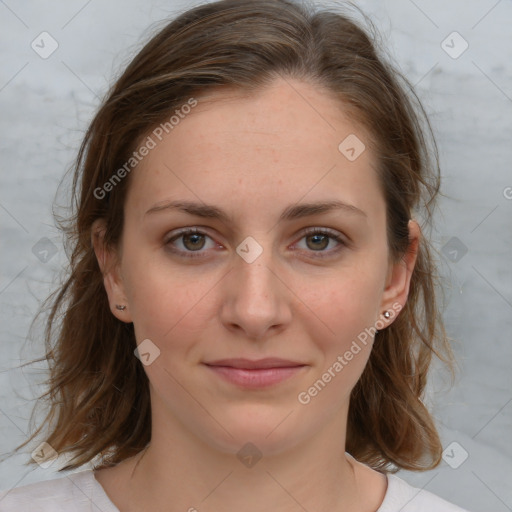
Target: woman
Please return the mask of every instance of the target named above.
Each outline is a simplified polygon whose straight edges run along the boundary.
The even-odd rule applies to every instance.
[[[439,185],[437,152],[428,121],[408,82],[380,56],[368,34],[346,15],[301,6],[286,0],[225,0],[192,8],[167,25],[136,56],[113,87],[90,126],[78,155],[74,184],[75,213],[67,227],[73,249],[69,279],[53,299],[47,330],[50,410],[43,426],[49,431],[32,456],[40,464],[59,454],[68,457],[67,470],[92,462],[95,468],[0,494],[0,509],[77,510],[242,510],[447,511],[463,510],[429,493],[418,491],[393,474],[399,469],[426,470],[439,465],[442,449],[436,427],[422,400],[431,357],[451,358],[435,296],[435,267],[416,215],[427,227]]]

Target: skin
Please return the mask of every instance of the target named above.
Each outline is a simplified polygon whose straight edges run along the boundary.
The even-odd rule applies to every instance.
[[[360,377],[370,353],[372,340],[305,406],[297,400],[346,351],[361,332],[383,319],[382,313],[406,302],[420,234],[416,221],[409,221],[410,249],[397,264],[391,259],[386,238],[385,201],[377,179],[374,156],[368,147],[355,161],[349,161],[337,148],[350,133],[369,143],[366,133],[345,115],[341,106],[330,94],[306,82],[281,78],[251,97],[236,91],[221,90],[199,99],[199,105],[153,148],[133,172],[125,206],[125,225],[119,249],[106,249],[102,242],[102,220],[94,223],[93,241],[113,315],[123,322],[133,322],[138,343],[150,338],[161,354],[145,368],[150,384],[152,411],[152,440],[147,450],[111,468],[96,471],[96,478],[121,512],[143,509],[161,511],[278,510],[282,512],[305,510],[374,511],[381,505],[387,486],[386,477],[345,455],[345,436],[350,392]],[[227,357],[282,357],[307,365],[293,377],[268,389],[244,390],[222,380],[201,363]],[[364,215],[338,210],[278,223],[279,214],[290,204],[338,199],[362,210]],[[180,199],[216,205],[230,216],[228,223],[169,210],[145,215],[146,211],[161,201]],[[236,247],[250,235],[264,251],[250,264],[237,254]],[[253,443],[263,456],[252,468],[242,464],[235,454],[248,442]],[[329,228],[342,236],[346,245],[302,233],[307,228]],[[207,237],[169,240],[183,227],[196,227]],[[169,245],[187,255],[197,246],[204,256],[190,260],[169,251]],[[115,304],[126,304],[124,312],[116,309]]]

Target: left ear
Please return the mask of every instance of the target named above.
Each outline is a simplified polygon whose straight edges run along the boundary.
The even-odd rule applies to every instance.
[[[409,246],[399,261],[390,263],[388,274],[381,304],[381,312],[389,311],[393,314],[396,311],[400,311],[404,306],[407,300],[412,275],[416,262],[421,234],[421,230],[417,222],[411,219],[408,224],[409,234]]]

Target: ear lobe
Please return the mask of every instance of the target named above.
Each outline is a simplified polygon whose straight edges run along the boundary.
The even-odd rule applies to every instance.
[[[409,230],[409,245],[407,250],[397,263],[391,263],[386,286],[383,296],[382,305],[382,310],[389,310],[396,309],[396,305],[399,304],[401,309],[406,302],[409,292],[412,274],[416,263],[421,235],[421,231],[417,222],[411,219],[408,224]]]
[[[111,312],[120,320],[124,322],[131,322],[131,316],[128,308],[124,310],[120,310],[116,308],[116,304],[121,305],[127,305],[127,301],[122,278],[119,271],[120,268],[117,251],[106,246],[104,239],[106,228],[104,219],[96,219],[93,223],[91,229],[91,242],[101,271],[103,276],[103,281],[108,298]]]

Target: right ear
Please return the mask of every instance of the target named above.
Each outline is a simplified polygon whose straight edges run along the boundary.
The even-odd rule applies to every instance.
[[[104,238],[106,227],[104,219],[99,218],[94,221],[91,228],[91,241],[103,278],[104,285],[108,296],[110,308],[113,315],[120,320],[127,323],[132,322],[130,310],[120,269],[119,258],[116,250],[106,246]],[[123,305],[127,308],[123,310],[117,309],[115,305]]]

